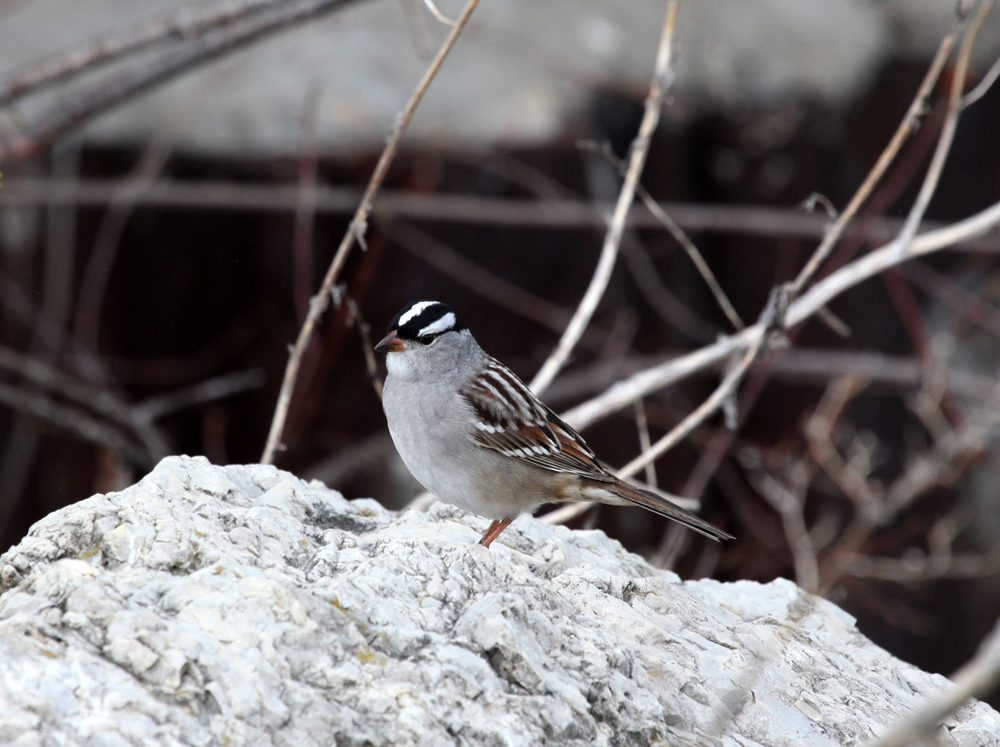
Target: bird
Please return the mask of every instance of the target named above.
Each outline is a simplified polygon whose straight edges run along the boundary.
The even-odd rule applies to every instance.
[[[543,504],[585,500],[615,505],[637,505],[680,523],[714,540],[733,539],[732,535],[691,514],[656,493],[633,486],[609,472],[579,434],[533,394],[511,370],[485,352],[448,304],[422,299],[404,306],[390,323],[388,332],[374,350],[385,353],[387,373],[381,396],[390,434],[401,459],[416,480],[441,500],[493,521],[479,542],[487,548],[521,513],[532,513]]]

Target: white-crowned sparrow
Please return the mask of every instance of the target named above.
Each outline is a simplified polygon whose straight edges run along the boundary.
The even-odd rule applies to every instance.
[[[608,472],[579,435],[531,393],[527,386],[510,370],[486,353],[447,305],[433,301],[418,301],[403,308],[391,323],[389,332],[374,349],[387,354],[387,373],[382,402],[393,441],[406,467],[423,486],[442,500],[493,520],[480,542],[487,547],[521,512],[532,512],[544,503],[587,500],[617,505],[636,504],[681,523],[713,539],[732,539],[731,535],[690,514],[660,496],[625,483]]]

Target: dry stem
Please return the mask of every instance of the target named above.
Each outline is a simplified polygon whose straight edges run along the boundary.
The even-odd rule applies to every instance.
[[[590,320],[605,290],[615,263],[629,209],[634,199],[637,184],[645,163],[652,135],[658,123],[663,101],[669,81],[668,77],[674,27],[678,4],[677,0],[671,0],[668,5],[657,56],[653,80],[646,101],[644,115],[637,135],[632,144],[626,175],[593,277],[585,294],[557,346],[530,383],[531,391],[540,396],[562,368]]]
[[[401,139],[426,91],[480,0],[469,0],[407,104],[393,129],[350,225],[334,257],[318,292],[311,300],[308,313],[289,358],[267,441],[261,460],[265,464],[272,463],[280,441],[301,362],[317,322],[328,306],[330,294],[355,242],[362,242],[374,199],[398,150]]]
[[[694,411],[650,448],[640,454],[617,473],[619,477],[625,478],[635,474],[638,470],[651,463],[678,443],[706,419],[723,406],[735,392],[740,382],[765,348],[769,332],[784,330],[784,317],[787,307],[787,289],[778,287],[772,293],[771,298],[757,326],[761,328],[762,332],[744,354],[739,363],[730,370],[714,392]]]
[[[688,255],[705,281],[717,302],[736,330],[743,330],[745,326],[729,300],[711,269],[692,240],[651,195],[640,182],[636,187],[637,194],[650,212],[682,247]],[[624,177],[626,170],[624,163],[616,157],[608,144],[599,145],[587,142],[583,144],[608,159]]]
[[[843,292],[889,268],[915,257],[931,253],[986,233],[1000,223],[1000,202],[974,215],[942,228],[917,235],[901,257],[896,250],[897,242],[893,241],[862,257],[823,279],[790,305],[786,320],[789,328],[806,320]],[[764,330],[759,322],[741,333],[727,337],[693,352],[637,373],[618,383],[602,394],[570,410],[562,417],[575,428],[582,429],[631,404],[636,399],[707,368],[718,365],[734,352],[756,344]]]
[[[930,165],[917,197],[908,215],[897,241],[897,252],[902,254],[914,237],[929,203],[936,190],[942,171],[953,141],[959,116],[963,108],[962,95],[972,49],[974,42],[982,23],[993,4],[993,0],[984,0],[979,6],[964,36],[953,73],[947,112]]]
[[[943,38],[936,54],[907,112],[886,148],[847,206],[840,214],[809,261],[803,268],[792,285],[793,296],[798,296],[831,252],[848,225],[893,161],[905,141],[916,128],[919,119],[926,109],[926,102],[949,56],[958,33],[956,29]]]
[[[355,0],[286,0],[279,3],[267,4],[257,12],[244,14],[232,22],[211,28],[204,33],[174,44],[145,64],[123,66],[122,70],[85,86],[82,91],[63,97],[54,105],[26,120],[19,130],[0,141],[0,163],[20,159],[38,153],[63,134],[97,114],[149,90],[186,69],[239,49],[267,35],[333,10]]]
[[[269,5],[278,5],[286,0],[225,0],[208,6],[188,5],[173,13],[143,19],[134,25],[93,39],[79,47],[55,54],[44,60],[13,72],[0,82],[0,105],[4,105],[22,96],[34,93],[65,78],[123,57],[169,38],[189,39],[210,29],[230,23]]]

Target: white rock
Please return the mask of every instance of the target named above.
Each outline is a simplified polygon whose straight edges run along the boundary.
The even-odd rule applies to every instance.
[[[788,581],[757,583],[680,582],[675,575],[655,570],[599,532],[575,532],[521,517],[489,550],[474,544],[487,522],[447,506],[395,515],[370,500],[346,501],[337,493],[265,466],[212,467],[203,458],[167,458],[144,481],[122,492],[83,500],[40,521],[23,541],[0,558],[0,743],[24,745],[217,745],[652,745],[857,745],[948,683],[895,659],[859,634],[851,617],[827,601],[809,597]],[[999,743],[1000,716],[983,703],[970,703],[947,721],[951,743],[966,747]]]

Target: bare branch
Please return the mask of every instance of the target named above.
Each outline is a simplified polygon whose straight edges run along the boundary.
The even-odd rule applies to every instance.
[[[927,292],[943,305],[956,312],[962,318],[986,331],[996,337],[1000,338],[1000,312],[993,304],[967,289],[963,285],[933,269],[924,262],[911,262],[903,267],[903,272],[912,283]]]
[[[265,6],[279,4],[286,0],[224,0],[209,6],[191,4],[183,7],[175,13],[147,18],[131,26],[96,38],[79,47],[52,56],[42,61],[15,71],[0,81],[0,105],[5,105],[25,95],[34,93],[65,78],[102,64],[119,59],[155,43],[169,38],[188,39],[209,29],[232,22]]]
[[[0,303],[5,307],[27,328],[33,331],[36,338],[44,344],[49,351],[56,351],[61,347],[63,336],[63,327],[43,309],[38,306],[35,301],[15,280],[0,270]]]
[[[278,448],[301,361],[316,324],[328,305],[331,292],[355,241],[362,242],[374,199],[379,190],[398,149],[401,139],[426,91],[480,0],[469,0],[448,36],[408,102],[390,136],[350,225],[333,259],[319,290],[310,303],[309,311],[290,355],[267,441],[261,460],[265,464],[273,462],[275,452]]]
[[[642,184],[637,183],[636,191],[643,203],[652,214],[684,249],[705,281],[720,307],[737,330],[743,330],[745,326],[696,246],[683,230],[671,217],[652,197]],[[610,161],[624,177],[626,173],[625,164],[616,156],[607,143],[599,144],[585,142],[583,146],[602,155]]]
[[[349,328],[353,326],[357,328],[366,365],[366,369],[374,390],[378,398],[382,400],[383,383],[379,376],[370,330],[370,325],[364,320],[359,307],[355,300],[346,294],[339,285],[341,295],[348,308],[348,318],[344,324]]]
[[[967,107],[979,100],[992,86],[1000,75],[1000,58],[998,58],[981,80],[974,88],[964,95],[961,103],[963,108]]]
[[[646,101],[644,115],[637,135],[632,144],[626,175],[593,277],[585,294],[557,346],[530,383],[530,389],[540,396],[562,368],[590,320],[604,292],[614,266],[625,225],[625,220],[644,166],[652,136],[658,123],[663,101],[669,81],[668,77],[674,27],[678,5],[677,0],[671,0],[668,5],[657,56],[653,80]]]
[[[448,26],[454,27],[457,23],[455,21],[448,18],[442,14],[435,4],[433,0],[423,0],[425,4],[435,18],[440,22]]]
[[[750,449],[743,449],[740,454],[740,459],[754,488],[778,513],[781,518],[786,539],[791,550],[795,569],[795,580],[801,588],[811,593],[817,593],[819,582],[819,569],[816,550],[807,528],[804,515],[804,506],[807,491],[812,478],[811,467],[803,460],[796,460],[787,465],[788,483],[773,476],[764,469],[761,456]]]
[[[652,260],[636,238],[627,235],[623,238],[622,251],[628,268],[634,281],[645,299],[664,322],[694,340],[701,342],[708,342],[717,338],[720,332],[718,328],[691,310],[675,296],[661,279]]]
[[[19,130],[0,141],[0,163],[16,160],[38,153],[63,134],[91,117],[140,94],[188,68],[236,50],[266,35],[349,4],[355,0],[285,0],[234,21],[178,43],[158,55],[148,64],[124,67],[121,71],[91,84],[71,98],[63,97],[59,102],[23,124]]]
[[[815,349],[788,350],[773,363],[773,371],[775,375],[786,378],[811,381],[824,384],[832,378],[853,375],[870,382],[878,382],[905,387],[922,386],[926,370],[919,361],[909,357],[891,356],[868,352]],[[978,400],[987,400],[994,394],[996,381],[989,377],[957,370],[948,372],[946,386],[949,393]]]
[[[119,193],[110,203],[99,227],[80,287],[74,322],[74,349],[77,365],[83,376],[93,382],[101,382],[106,375],[97,355],[100,318],[105,294],[118,253],[121,238],[134,211],[136,197],[153,184],[166,165],[178,142],[191,123],[212,84],[217,80],[218,75],[212,75],[199,87],[198,91],[165,121],[147,145],[131,174],[122,181]]]
[[[641,453],[647,451],[651,448],[651,443],[646,414],[644,405],[641,399],[634,403],[635,418],[638,433]],[[655,465],[650,463],[645,466],[645,477],[647,484],[653,487],[657,487],[657,482]]]
[[[907,112],[886,148],[849,203],[829,229],[820,245],[794,281],[793,287],[793,297],[799,295],[828,256],[843,234],[848,225],[893,161],[905,141],[916,128],[919,119],[925,111],[926,102],[950,54],[958,33],[956,29],[943,38],[937,52]]]
[[[995,550],[985,555],[957,555],[920,557],[888,558],[861,556],[852,559],[844,570],[845,575],[904,583],[908,583],[949,579],[962,579],[992,575],[1000,572],[1000,551]]]
[[[657,459],[682,440],[693,430],[724,405],[733,394],[747,372],[765,349],[771,332],[783,332],[787,298],[787,289],[782,287],[773,290],[767,307],[761,316],[761,320],[758,324],[763,331],[746,351],[737,365],[732,368],[714,392],[693,412],[649,449],[643,452],[615,474],[623,478],[633,475],[641,468]]]
[[[856,374],[848,374],[831,383],[818,407],[808,420],[804,429],[811,453],[817,464],[824,469],[843,491],[854,502],[856,511],[867,520],[872,520],[877,513],[880,496],[875,493],[868,481],[871,464],[871,459],[866,460],[865,468],[859,469],[856,461],[845,459],[833,443],[833,437],[836,423],[847,404],[865,388],[865,382]]]
[[[395,220],[380,224],[380,230],[404,249],[428,263],[444,274],[498,305],[557,332],[563,330],[571,317],[571,313],[562,307],[530,292],[484,269],[444,243],[405,221]]]
[[[953,73],[947,112],[930,165],[917,197],[909,213],[898,238],[896,251],[901,255],[905,252],[916,233],[929,203],[936,190],[942,171],[953,141],[959,116],[962,110],[962,94],[973,45],[982,23],[993,4],[991,0],[984,0],[979,6],[963,37]]]
[[[945,227],[916,236],[904,256],[897,256],[896,242],[891,242],[855,261],[823,279],[790,305],[787,316],[787,326],[791,327],[804,321],[843,292],[886,269],[914,257],[931,253],[987,232],[1000,223],[1000,202],[968,218]],[[739,334],[730,336],[701,349],[638,373],[616,384],[603,394],[572,409],[563,416],[573,427],[581,429],[629,405],[637,398],[710,367],[718,365],[734,352],[755,344],[765,330],[758,323]]]
[[[154,429],[142,426],[134,418],[134,413],[129,404],[109,392],[78,381],[63,373],[47,362],[12,349],[0,346],[0,367],[20,375],[39,388],[52,391],[114,422],[134,430],[147,451],[143,463],[150,464],[167,455],[170,450],[162,435]],[[38,400],[34,405],[18,408],[27,413],[47,419],[52,419],[38,413],[53,412],[56,405],[38,404],[44,400]],[[70,420],[79,421],[79,415],[68,416],[54,420],[62,427]],[[85,428],[77,428],[74,432],[81,434],[85,431],[92,433],[99,432],[89,425]],[[106,439],[98,442],[110,447],[111,442]],[[12,392],[22,391],[11,388]],[[66,413],[76,413],[68,409]],[[94,440],[84,435],[86,440]],[[21,392],[27,397],[29,393]]]

